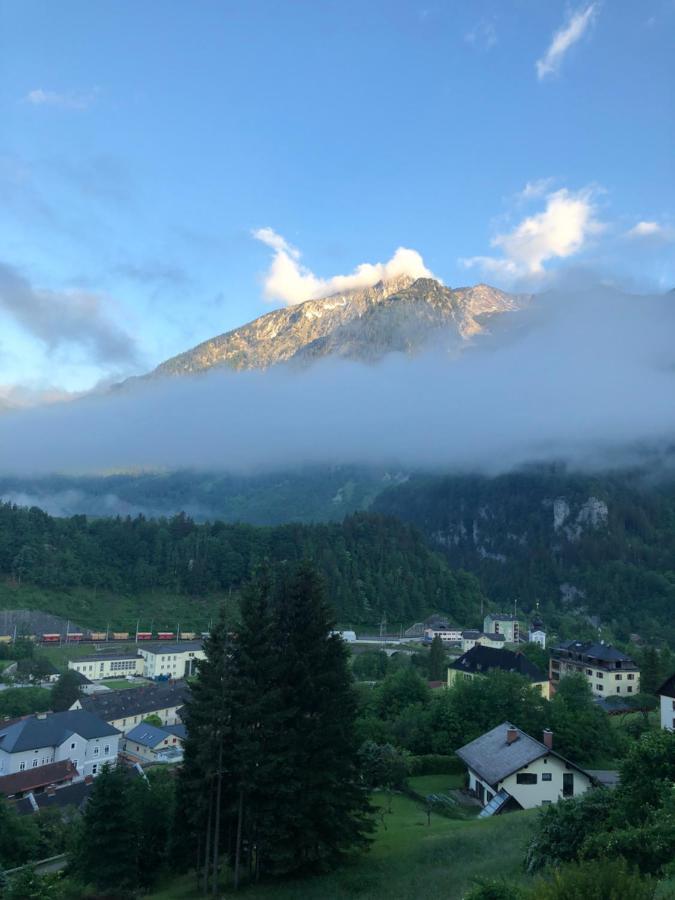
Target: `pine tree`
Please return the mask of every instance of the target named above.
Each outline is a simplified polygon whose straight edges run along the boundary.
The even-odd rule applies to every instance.
[[[359,779],[357,744],[354,725],[357,711],[356,697],[348,666],[348,651],[340,636],[331,633],[334,624],[318,574],[310,563],[301,563],[282,572],[275,593],[276,680],[281,689],[281,706],[287,718],[276,751],[278,770],[275,814],[268,833],[264,859],[264,871],[285,872],[332,863],[343,853],[368,844],[372,825],[370,804]]]
[[[84,812],[81,833],[75,852],[74,865],[83,881],[87,884],[91,883],[101,890],[109,889],[114,886],[120,897],[123,891],[133,889],[138,882],[138,859],[134,805],[131,801],[128,779],[121,770],[111,769],[105,765],[96,780]]]
[[[75,670],[69,669],[60,675],[51,692],[51,706],[54,711],[64,711],[70,708],[80,695],[80,684],[78,674]]]
[[[448,665],[441,637],[437,633],[434,637],[431,645],[429,659],[429,678],[433,681],[445,680],[447,677],[447,671]]]
[[[660,685],[661,681],[660,662],[657,650],[652,646],[648,646],[644,651],[642,659],[640,678],[640,692],[648,694],[654,694]]]

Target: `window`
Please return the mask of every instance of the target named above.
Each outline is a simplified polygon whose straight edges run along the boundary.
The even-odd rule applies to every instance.
[[[634,680],[634,674],[630,673],[631,674],[627,674],[627,679],[630,680]]]
[[[628,686],[627,688],[627,692],[630,693],[633,691],[633,687],[632,686]]]
[[[71,744],[70,750],[71,749],[75,749],[76,745],[74,742],[72,743]]]
[[[99,754],[100,748],[97,746],[95,746],[93,752],[95,756],[98,756]]]
[[[98,767],[97,764],[93,764],[92,769],[92,775],[95,775],[97,772]]]
[[[537,784],[537,774],[535,773],[522,772],[517,774],[517,784]]]
[[[616,674],[615,676],[615,680],[622,680],[622,674]]]
[[[546,773],[542,773],[542,782],[551,782],[552,780],[552,773],[548,772],[544,772]]]
[[[104,755],[109,755],[110,749],[109,745],[105,745],[104,748]]]
[[[597,684],[596,686],[596,690],[599,691],[603,691],[604,689],[603,685],[601,684]]]
[[[619,686],[618,685],[616,690],[617,694],[621,693],[621,687]]]
[[[21,762],[19,768],[20,771],[24,771],[26,767],[26,763],[25,762]]]
[[[602,672],[597,672],[597,678],[599,679],[603,679],[604,677],[604,673]]]
[[[32,762],[32,767],[34,768],[38,767],[39,760],[36,757]]]

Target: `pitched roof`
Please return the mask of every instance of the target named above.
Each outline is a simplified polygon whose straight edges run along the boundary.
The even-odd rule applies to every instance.
[[[568,640],[560,643],[554,650],[561,650],[572,651],[591,658],[604,662],[624,661],[634,664],[633,660],[621,651],[611,645],[600,642]]]
[[[491,670],[498,670],[518,673],[533,682],[541,682],[547,680],[547,675],[521,653],[517,653],[503,648],[494,648],[476,645],[450,664],[449,668],[473,674],[485,674]]]
[[[656,692],[660,696],[664,696],[669,697],[675,699],[675,673],[662,684]]]
[[[164,731],[183,740],[187,737],[187,732],[185,724],[176,724],[174,725],[167,725],[162,727]]]
[[[180,654],[191,651],[199,651],[203,650],[202,642],[185,642],[185,643],[158,645],[153,647],[143,648],[145,652],[157,655],[161,654],[165,655]]]
[[[456,751],[457,755],[486,783],[495,786],[509,776],[543,756],[552,755],[592,778],[591,775],[539,741],[528,735],[508,722],[505,722]],[[507,732],[510,728],[517,732],[517,739],[507,744]]]
[[[87,740],[94,738],[114,735],[120,733],[105,721],[85,709],[36,715],[29,717],[7,727],[0,726],[0,750],[11,753],[50,747],[57,747],[73,734],[77,734]]]
[[[77,770],[71,761],[68,759],[0,777],[0,794],[10,797],[18,793],[33,790],[74,778],[78,776]]]
[[[161,728],[147,723],[140,723],[128,732],[126,736],[126,740],[131,740],[148,747],[153,747],[167,739],[167,732]]]
[[[189,688],[184,680],[115,691],[108,691],[81,696],[79,702],[83,708],[99,716],[107,721],[147,714],[159,710],[183,705],[189,694]]]
[[[103,652],[91,655],[83,656],[71,660],[72,663],[93,662],[111,660],[117,660],[142,659],[141,655],[135,651],[128,652]]]
[[[59,788],[52,793],[42,793],[35,795],[31,798],[27,796],[13,803],[14,808],[20,815],[31,814],[36,811],[35,806],[40,810],[48,807],[63,808],[71,806],[81,809],[93,789],[94,784],[93,780],[83,780],[73,784]]]

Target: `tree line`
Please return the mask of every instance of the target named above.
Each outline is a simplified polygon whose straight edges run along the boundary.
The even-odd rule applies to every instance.
[[[417,530],[385,515],[355,514],[341,523],[263,527],[218,522],[198,524],[182,513],[170,519],[149,520],[144,517],[87,519],[86,515],[55,519],[37,508],[27,509],[0,503],[0,574],[19,585],[24,584],[62,591],[81,587],[133,594],[149,590],[197,597],[239,590],[260,564],[312,560],[321,572],[339,620],[355,624],[379,622],[384,614],[393,622],[409,622],[438,609],[463,622],[475,619],[482,595],[474,578],[460,571],[453,572],[439,555],[430,550]]]

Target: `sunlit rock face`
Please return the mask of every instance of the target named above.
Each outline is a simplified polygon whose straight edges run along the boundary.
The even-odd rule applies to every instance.
[[[264,369],[279,363],[307,364],[319,358],[337,357],[366,361],[375,361],[390,352],[414,353],[436,343],[450,351],[458,349],[487,328],[492,317],[521,309],[529,301],[529,296],[509,294],[487,285],[451,289],[430,278],[414,278],[402,275],[370,287],[352,290],[270,312],[248,324],[207,341],[161,364],[152,375],[177,375],[198,373],[219,366],[237,369]]]

